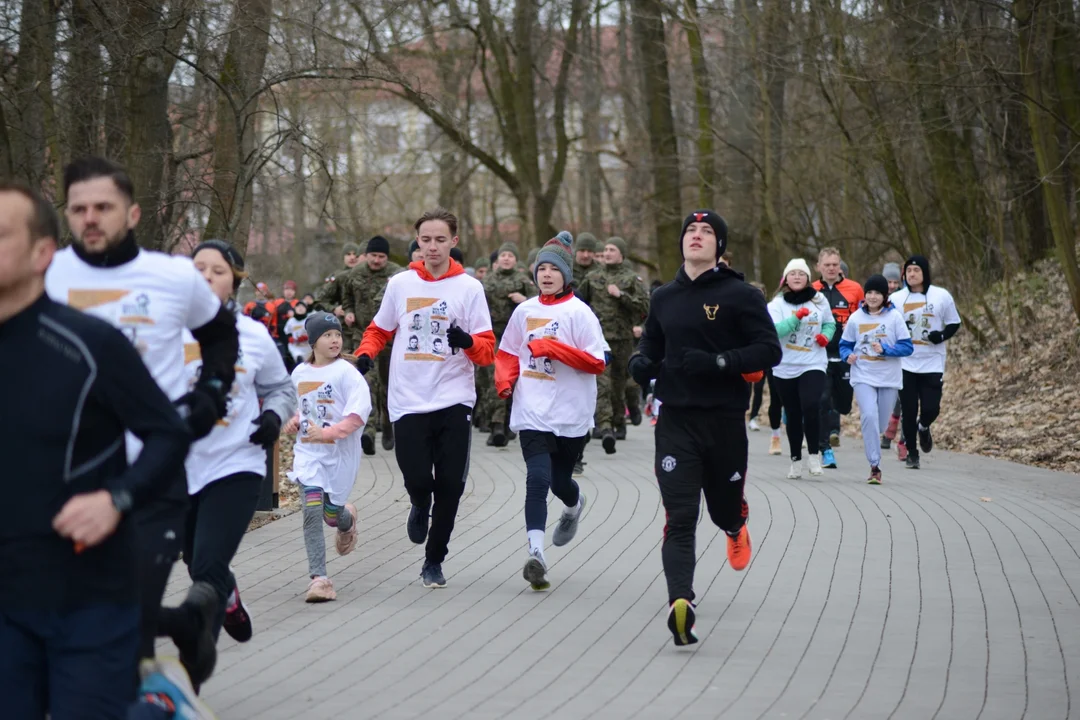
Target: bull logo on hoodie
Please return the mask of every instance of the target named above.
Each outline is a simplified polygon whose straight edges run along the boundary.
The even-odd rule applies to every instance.
[[[720,305],[710,305],[704,304],[703,306],[707,319],[711,321],[716,319],[716,314]]]

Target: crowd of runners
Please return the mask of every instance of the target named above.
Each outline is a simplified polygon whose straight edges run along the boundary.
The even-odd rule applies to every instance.
[[[648,415],[655,428],[655,473],[667,517],[661,558],[668,589],[667,625],[677,646],[695,643],[695,533],[702,495],[711,521],[726,533],[728,563],[745,570],[753,554],[744,492],[750,443],[769,386],[770,454],[781,455],[781,428],[786,426],[791,479],[817,475],[836,467],[842,419],[857,402],[870,484],[882,483],[882,453],[894,440],[908,469],[933,448],[931,429],[940,407],[947,340],[961,327],[951,294],[932,283],[929,261],[916,255],[858,283],[849,279],[838,250],[825,247],[817,258],[817,281],[804,258],[788,261],[774,296],[732,268],[724,219],[707,208],[688,214],[677,239],[683,262],[673,281],[646,286],[631,267],[625,240],[562,232],[525,257],[512,242],[465,268],[454,214],[439,208],[419,216],[406,268],[391,262],[391,244],[381,236],[343,246],[343,265],[310,295],[287,280],[279,297],[259,282],[255,300],[241,307],[235,298],[247,276],[244,257],[224,240],[204,239],[187,258],[140,249],[134,234],[141,214],[128,173],[109,160],[88,157],[65,168],[63,184],[71,246],[59,250],[60,224],[51,203],[31,188],[0,183],[0,367],[16,380],[0,413],[6,427],[27,429],[2,439],[21,508],[0,528],[0,691],[7,718],[210,718],[197,692],[213,672],[220,630],[242,643],[253,637],[253,622],[229,565],[256,509],[267,462],[282,433],[297,435],[289,478],[299,486],[308,569],[307,603],[334,601],[322,525],[332,526],[338,555],[353,552],[363,532],[350,497],[364,455],[393,451],[411,502],[405,534],[425,551],[419,574],[424,588],[442,588],[458,505],[467,483],[474,428],[487,435],[487,446],[519,445],[526,482],[524,580],[537,591],[548,589],[547,493],[563,504],[549,542],[557,548],[573,541],[589,501],[574,477],[585,473],[585,444],[596,439],[607,455]],[[193,583],[180,606],[161,607],[168,575],[181,557]],[[170,637],[180,658],[157,657],[154,642]]]

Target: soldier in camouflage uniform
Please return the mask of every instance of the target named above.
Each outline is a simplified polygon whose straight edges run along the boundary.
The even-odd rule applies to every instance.
[[[627,365],[635,343],[633,328],[641,323],[648,313],[649,297],[647,289],[625,258],[628,247],[623,239],[614,236],[605,242],[605,261],[595,270],[587,274],[576,294],[591,306],[601,322],[605,337],[611,348],[611,361],[604,373],[609,378],[610,386],[606,393],[598,386],[596,425],[599,430],[605,451],[613,453],[615,440],[625,438]]]
[[[597,249],[598,242],[593,234],[585,232],[579,234],[574,243],[574,255],[573,278],[574,286],[580,288],[585,276],[599,266],[594,260],[593,256]]]
[[[342,305],[344,297],[343,289],[346,275],[362,263],[359,247],[356,243],[348,242],[343,245],[344,267],[340,269],[326,278],[323,285],[316,293],[314,307],[309,307],[309,312],[318,311],[331,312],[343,319],[345,314]],[[352,352],[359,343],[359,334],[355,334],[352,328],[343,325],[343,345],[342,352]]]
[[[352,328],[359,342],[365,329],[371,323],[381,303],[383,292],[390,277],[402,270],[401,266],[389,261],[389,242],[380,235],[369,239],[366,249],[367,263],[349,272],[345,279],[342,306],[345,313],[344,325]],[[394,450],[394,436],[388,413],[387,398],[391,345],[387,345],[376,359],[377,372],[368,373],[367,379],[372,399],[372,412],[363,430],[362,445],[365,455],[373,455],[375,451],[375,437],[377,429],[382,428],[382,444],[385,451]]]
[[[507,242],[501,246],[496,264],[484,279],[484,287],[491,318],[492,328],[498,343],[516,306],[528,298],[538,294],[536,287],[517,267],[518,250],[515,244]],[[498,398],[494,385],[494,365],[476,369],[483,373],[484,413],[490,413],[486,418],[490,423],[492,429],[486,445],[498,447],[505,446],[508,435],[508,401]]]

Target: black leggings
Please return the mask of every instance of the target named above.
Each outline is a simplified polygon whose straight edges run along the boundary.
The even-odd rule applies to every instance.
[[[463,493],[468,475],[472,432],[471,423],[472,408],[461,403],[450,407],[426,413],[406,414],[393,424],[396,441],[395,454],[411,503],[424,511],[431,510],[431,523],[425,551],[426,561],[433,563],[442,563],[448,552],[448,545],[453,529],[460,499]]]
[[[753,385],[753,396],[750,417],[756,419],[763,403],[763,391],[767,382],[770,395],[770,400],[768,408],[768,417],[771,430],[778,430],[781,425],[783,405],[779,390],[771,369],[767,369],[765,373],[765,379]]]
[[[818,370],[808,370],[798,377],[789,379],[776,378],[775,383],[779,388],[784,407],[787,412],[787,423],[786,428],[792,462],[802,460],[801,444],[805,436],[810,456],[819,454],[820,406],[825,380],[825,372]]]
[[[191,497],[191,504],[187,517],[183,560],[193,581],[206,581],[217,591],[219,605],[213,628],[213,634],[216,641],[224,622],[227,600],[236,583],[229,567],[255,511],[263,476],[252,472],[241,472],[216,480]]]
[[[573,467],[585,445],[586,436],[575,438],[559,437],[549,432],[530,430],[521,430],[519,440],[526,465],[526,482],[525,517],[527,530],[545,530],[547,522],[547,498],[549,489],[566,507],[576,507],[579,497],[579,486],[572,478]]]
[[[139,659],[146,659],[155,657],[155,641],[160,629],[161,603],[172,568],[183,548],[185,518],[188,504],[159,501],[135,513],[137,567],[138,571],[140,615]]]
[[[899,394],[902,410],[902,424],[904,439],[909,453],[918,458],[917,430],[919,424],[928,429],[939,414],[943,388],[943,373],[915,373],[903,370],[903,386]]]

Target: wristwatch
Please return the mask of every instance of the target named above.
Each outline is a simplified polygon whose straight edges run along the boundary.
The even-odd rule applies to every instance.
[[[125,514],[131,510],[133,503],[133,499],[130,492],[126,490],[114,490],[110,492],[113,505],[120,514]]]
[[[716,364],[719,370],[725,371],[728,364],[725,356],[721,353],[716,355]]]

